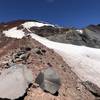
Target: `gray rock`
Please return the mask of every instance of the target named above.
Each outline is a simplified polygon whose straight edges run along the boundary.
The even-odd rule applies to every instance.
[[[26,60],[29,56],[28,52],[27,54],[23,54],[19,56],[20,59],[25,60]]]
[[[59,89],[61,84],[59,75],[57,75],[59,74],[52,69],[54,68],[48,68],[43,70],[42,70],[37,77],[35,82],[38,84],[39,84],[40,88],[41,88],[46,91],[51,93],[52,94],[56,94],[54,93],[58,92]]]
[[[22,60],[26,61],[28,59],[29,55],[29,53],[25,53],[21,51],[19,51],[19,52],[13,55],[13,62],[24,61]]]

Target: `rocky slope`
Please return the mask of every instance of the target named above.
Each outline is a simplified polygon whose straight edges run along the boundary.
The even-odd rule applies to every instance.
[[[0,71],[1,75],[0,77],[2,77],[2,73],[4,73],[6,69],[7,70],[12,69],[12,67],[14,63],[17,67],[20,64],[24,65],[27,68],[32,71],[32,76],[33,80],[31,83],[30,79],[31,75],[29,73],[28,75],[28,79],[26,73],[23,72],[26,76],[23,75],[22,79],[25,78],[25,82],[27,83],[28,81],[28,86],[25,86],[28,88],[24,88],[25,94],[24,92],[16,98],[19,100],[69,100],[92,100],[99,99],[100,90],[95,84],[87,82],[83,83],[83,81],[79,79],[79,77],[72,71],[70,66],[66,63],[64,62],[63,58],[51,49],[48,48],[42,44],[32,38],[30,35],[34,33],[42,37],[45,37],[53,41],[64,43],[68,44],[81,45],[98,48],[100,47],[99,41],[99,25],[95,26],[92,25],[85,28],[81,30],[70,28],[66,28],[58,27],[54,25],[46,23],[39,22],[31,20],[19,20],[21,21],[17,21],[6,23],[4,23],[0,24]],[[48,92],[42,90],[35,82],[35,80],[39,73],[46,68],[52,68],[59,74],[61,82],[61,86],[57,94],[54,95]],[[12,93],[12,91],[16,91],[16,88],[8,90]],[[16,86],[18,89],[18,84],[15,84],[15,88]],[[19,84],[21,84],[19,80]],[[6,91],[5,88],[4,91]],[[9,86],[10,87],[11,83]],[[2,96],[2,91],[1,94]]]
[[[48,36],[45,37],[49,39],[57,42],[68,43],[76,45],[82,45],[90,47],[99,48],[100,48],[100,33],[99,35],[100,31],[100,26],[96,25],[98,26],[94,25],[91,25],[83,29],[79,30],[75,29],[70,29],[69,27],[69,30],[64,33],[65,32],[62,33],[61,31],[61,34],[57,34]]]
[[[94,100],[94,96],[81,84],[81,80],[72,72],[70,68],[63,60],[60,56],[53,51],[54,50],[49,49],[33,39],[29,37],[26,37],[20,40],[19,39],[15,39],[7,38],[6,36],[6,39],[10,40],[6,45],[1,47],[0,50],[0,67],[1,75],[3,70],[9,69],[8,63],[9,64],[12,62],[10,61],[14,61],[15,64],[23,64],[28,67],[28,68],[32,70],[33,74],[33,81],[29,88],[28,88],[24,97],[23,96],[23,100]],[[58,95],[53,95],[49,93],[45,92],[40,88],[36,85],[35,80],[40,71],[49,67],[51,67],[56,70],[59,74],[61,81],[61,86],[59,92],[58,90]],[[12,57],[14,56],[20,52],[21,52],[22,48],[26,50],[27,49],[29,49],[28,54],[29,52],[29,56],[26,60],[24,59],[20,59],[22,60]],[[18,85],[17,87],[15,83],[15,87],[18,88]],[[12,89],[8,90],[11,91]],[[0,44],[2,44],[1,42]],[[9,86],[10,88],[10,85]]]

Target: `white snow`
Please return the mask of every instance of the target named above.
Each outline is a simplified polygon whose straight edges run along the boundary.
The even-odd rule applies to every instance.
[[[50,24],[46,24],[39,22],[24,22],[26,23],[22,24],[24,27],[28,29],[32,27],[41,27],[46,26],[50,26],[54,27],[54,25]]]
[[[75,30],[81,34],[83,33],[83,30]]]
[[[16,66],[18,67],[14,66],[8,69],[5,70],[5,72],[4,70],[0,76],[0,98],[5,98],[13,100],[20,97],[24,95],[25,92],[28,87],[29,83],[31,83],[33,81],[32,77],[32,73],[28,68],[27,70],[26,65],[24,68],[24,66],[20,64],[21,65]]]
[[[17,27],[15,27],[13,28],[2,32],[6,35],[5,36],[9,37],[16,38],[20,39],[25,36],[24,32],[21,30],[17,30]]]
[[[91,48],[83,46],[78,46],[69,44],[59,43],[54,42],[46,39],[42,37],[38,36],[35,34],[31,34],[32,38],[36,39],[38,41],[48,47],[52,49],[60,55],[62,56],[65,61],[78,76],[82,81],[87,81],[87,80],[99,86],[100,88],[100,49]]]

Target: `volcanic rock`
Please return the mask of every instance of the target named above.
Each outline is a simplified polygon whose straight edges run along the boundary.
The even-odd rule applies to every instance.
[[[50,67],[50,68],[45,69],[40,72],[36,79],[36,83],[39,84],[42,89],[51,93],[51,94],[55,94],[59,89],[61,84],[60,82],[60,78],[57,72],[54,71],[53,68]]]

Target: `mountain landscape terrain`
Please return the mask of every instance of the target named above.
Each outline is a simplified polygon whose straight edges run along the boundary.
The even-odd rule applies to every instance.
[[[13,21],[5,23],[1,23],[0,26],[0,100],[100,100],[100,25],[91,25],[84,27],[86,28],[79,29],[71,27],[62,27],[55,25],[49,24],[45,22],[42,22],[34,20],[15,20],[17,21]]]

